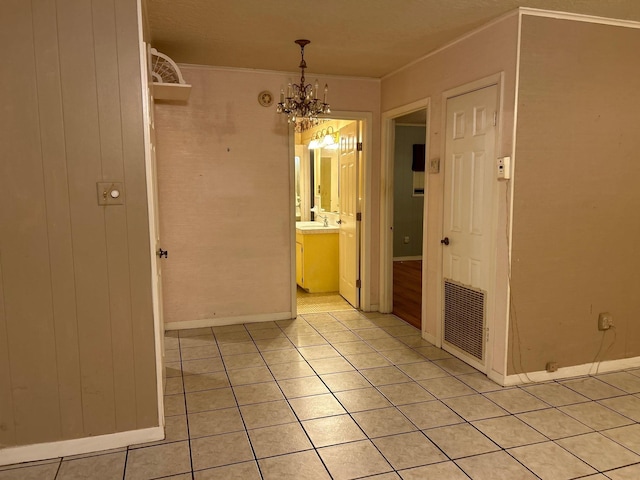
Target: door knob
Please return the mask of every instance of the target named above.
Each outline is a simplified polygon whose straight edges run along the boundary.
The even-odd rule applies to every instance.
[[[441,244],[445,244],[443,245],[448,246],[450,242],[448,237],[445,237],[445,238],[441,240]]]
[[[158,248],[160,249],[155,253],[157,254],[159,258],[168,258],[168,251],[162,249],[162,248]]]

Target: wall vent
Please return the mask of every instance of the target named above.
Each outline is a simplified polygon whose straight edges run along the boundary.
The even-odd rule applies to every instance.
[[[158,51],[154,48],[150,48],[151,64],[151,74],[153,81],[153,91],[154,99],[161,100],[177,100],[184,101],[188,100],[190,94],[191,86],[186,83],[178,66],[170,57]]]
[[[445,279],[444,286],[445,291],[444,312],[444,341],[454,347],[484,363],[485,292]]]

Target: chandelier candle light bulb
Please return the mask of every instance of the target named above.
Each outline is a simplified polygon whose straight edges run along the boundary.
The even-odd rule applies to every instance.
[[[317,80],[313,84],[306,84],[304,73],[307,67],[304,57],[304,47],[311,42],[308,40],[301,39],[294,42],[301,47],[301,61],[299,67],[301,70],[301,76],[300,83],[296,84],[290,81],[287,87],[287,94],[285,98],[284,93],[284,89],[281,89],[280,96],[280,101],[277,105],[276,109],[277,113],[285,113],[288,117],[288,123],[293,123],[297,132],[300,132],[319,124],[318,116],[330,113],[330,108],[327,102],[328,87],[325,83],[323,101],[319,101],[319,84]]]

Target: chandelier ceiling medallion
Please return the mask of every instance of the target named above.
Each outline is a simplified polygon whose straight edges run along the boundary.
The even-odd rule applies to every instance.
[[[277,113],[285,113],[288,117],[288,123],[293,123],[297,132],[300,132],[319,124],[318,115],[326,114],[330,113],[330,107],[327,101],[328,89],[328,85],[325,84],[322,102],[318,97],[319,91],[319,85],[317,79],[314,85],[310,84],[306,84],[304,73],[307,67],[304,57],[304,47],[310,43],[310,40],[301,39],[294,41],[301,47],[301,61],[299,67],[301,70],[301,78],[299,84],[288,83],[286,98],[284,89],[281,89],[280,96],[280,101],[277,105]]]

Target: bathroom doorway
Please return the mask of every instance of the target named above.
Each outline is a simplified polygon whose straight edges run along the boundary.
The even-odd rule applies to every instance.
[[[319,125],[300,133],[295,133],[294,148],[294,203],[295,221],[294,232],[295,294],[296,312],[301,314],[353,309],[362,307],[360,295],[362,283],[361,267],[362,213],[364,205],[363,185],[363,170],[365,149],[362,140],[365,127],[363,120],[348,118],[324,119]]]

